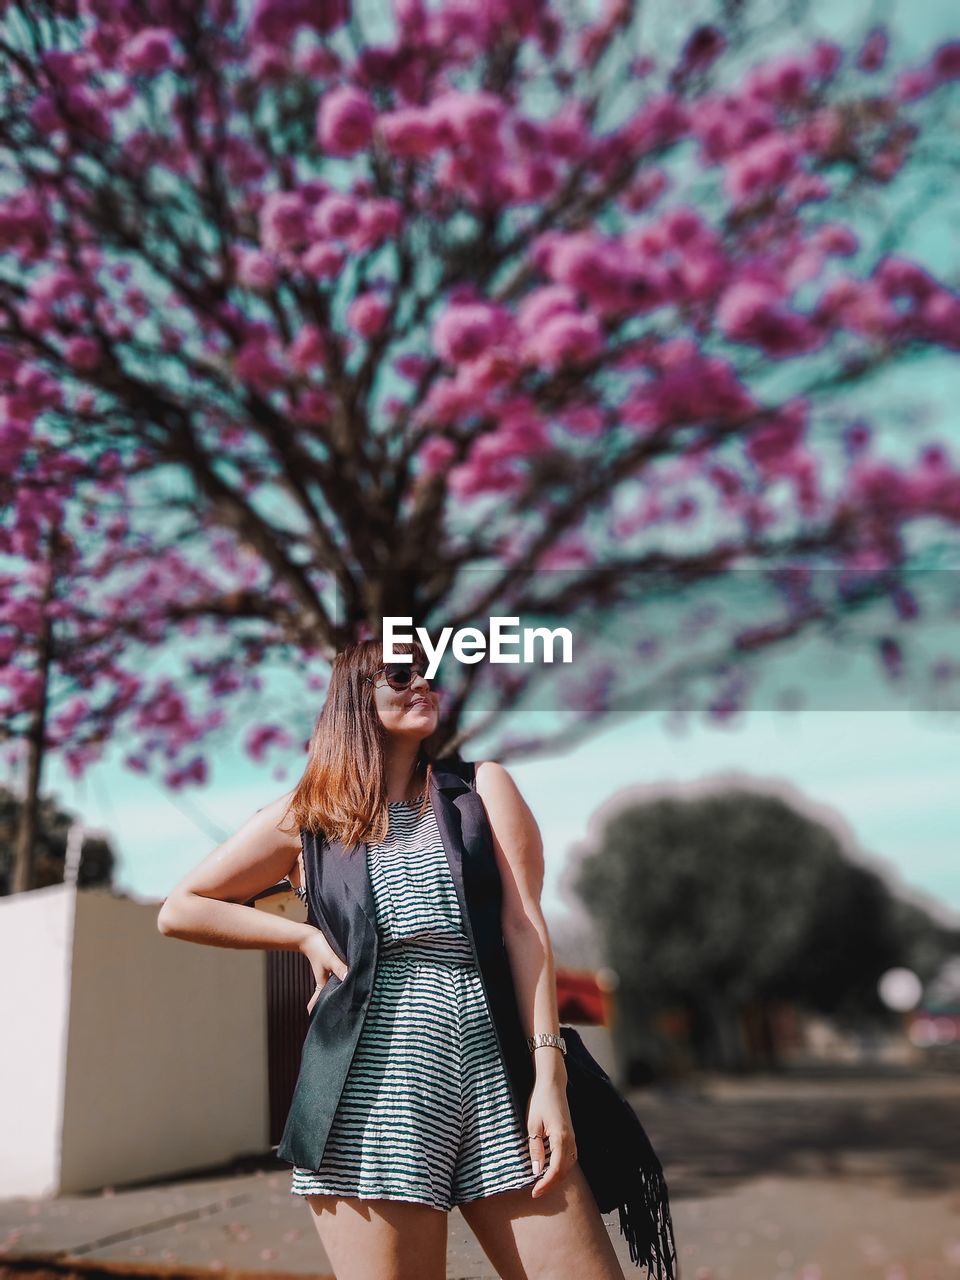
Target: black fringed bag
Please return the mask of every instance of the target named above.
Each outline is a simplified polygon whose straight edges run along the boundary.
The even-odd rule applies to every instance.
[[[651,1280],[676,1280],[677,1255],[670,1212],[668,1190],[661,1164],[636,1113],[590,1053],[575,1029],[565,1024],[559,1028],[566,1045],[567,1098],[577,1146],[578,1160],[602,1214],[618,1208],[621,1234],[627,1239],[632,1262],[646,1267]]]

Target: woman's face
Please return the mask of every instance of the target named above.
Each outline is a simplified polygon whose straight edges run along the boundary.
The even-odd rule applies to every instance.
[[[383,726],[388,734],[422,740],[435,731],[439,717],[439,693],[432,690],[429,682],[418,672],[405,690],[395,690],[388,685],[381,671],[375,678],[374,701]]]

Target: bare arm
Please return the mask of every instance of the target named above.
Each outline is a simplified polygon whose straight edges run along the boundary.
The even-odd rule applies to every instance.
[[[544,871],[542,838],[534,818],[507,769],[494,761],[477,764],[476,787],[487,811],[503,888],[501,925],[513,975],[520,1014],[527,1035],[559,1032],[555,966],[549,935],[540,904]],[[565,1177],[577,1159],[575,1136],[566,1095],[567,1073],[561,1050],[547,1045],[534,1050],[535,1081],[526,1114],[529,1149],[534,1174],[542,1174],[531,1193],[534,1199]]]
[[[293,872],[300,850],[298,833],[280,831],[279,824],[283,821],[291,793],[287,793],[254,813],[233,833],[176,884],[161,906],[157,921],[158,929],[164,935],[209,945],[241,949],[272,949],[304,952],[311,960],[320,985],[332,970],[342,978],[347,970],[318,928],[246,906],[248,900]]]
[[[503,887],[502,930],[511,965],[526,1036],[542,1032],[557,1034],[559,1027],[555,965],[549,934],[540,903],[544,873],[543,845],[537,823],[508,770],[498,763],[489,761],[478,764],[476,772],[477,790],[487,811]],[[566,1072],[561,1052],[546,1045],[533,1051],[536,1076],[565,1081]]]

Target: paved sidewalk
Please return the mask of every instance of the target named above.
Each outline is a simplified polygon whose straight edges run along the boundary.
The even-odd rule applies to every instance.
[[[905,1074],[883,1078],[713,1080],[688,1088],[644,1092],[633,1099],[667,1170],[682,1280],[960,1280],[960,1078]],[[122,1275],[234,1277],[331,1276],[306,1203],[289,1192],[289,1167],[267,1158],[254,1167],[105,1192],[43,1200],[0,1199],[0,1277],[59,1275]],[[458,1210],[449,1215],[448,1280],[495,1280],[495,1274]],[[631,1266],[615,1213],[605,1219],[627,1274],[646,1280],[646,1271]],[[48,1272],[41,1269],[44,1259],[57,1262]]]
[[[287,1173],[268,1173],[93,1197],[68,1197],[44,1203],[9,1200],[0,1203],[0,1274],[21,1275],[16,1258],[32,1260],[32,1274],[42,1258],[58,1257],[57,1275],[76,1264],[77,1272],[182,1276],[203,1273],[225,1280],[236,1275],[326,1277],[332,1275],[305,1205],[289,1194]],[[732,1193],[673,1203],[673,1219],[680,1257],[680,1280],[956,1280],[960,1277],[960,1193],[948,1192],[913,1200],[880,1188],[858,1186],[856,1181],[770,1177],[751,1180]],[[457,1210],[449,1218],[448,1277],[452,1280],[496,1280],[496,1275]],[[627,1274],[646,1280],[646,1272],[631,1265],[613,1213],[606,1220]]]

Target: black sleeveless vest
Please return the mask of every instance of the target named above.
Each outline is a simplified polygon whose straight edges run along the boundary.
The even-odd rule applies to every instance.
[[[331,974],[315,1002],[304,1041],[298,1078],[276,1156],[304,1168],[318,1169],[367,1012],[376,971],[379,939],[364,842],[351,847],[304,830],[302,834],[308,921],[320,929],[349,970],[344,981]],[[471,784],[473,765],[451,757],[433,764],[430,795],[460,906],[465,930],[472,945],[521,1132],[526,1132],[526,1112],[535,1074],[518,1009],[512,971],[501,928],[502,886],[486,810]]]

